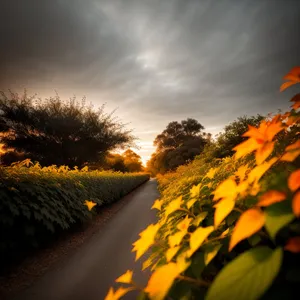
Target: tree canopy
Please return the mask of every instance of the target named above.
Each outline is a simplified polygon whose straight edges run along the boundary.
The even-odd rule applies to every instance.
[[[12,93],[6,94],[2,92],[0,95],[0,123],[1,141],[4,145],[4,150],[12,149],[20,155],[24,155],[30,159],[38,161],[43,165],[66,165],[72,167],[77,166],[81,166],[87,163],[98,161],[105,156],[108,152],[118,148],[125,148],[134,145],[134,138],[130,130],[126,130],[123,124],[111,114],[105,114],[103,105],[97,109],[90,105],[86,105],[85,98],[78,102],[75,97],[67,101],[62,101],[58,95],[44,100],[39,99],[35,96],[29,97],[26,92],[22,96]],[[6,155],[12,155],[8,151]]]
[[[202,152],[205,145],[212,135],[203,132],[204,128],[196,119],[189,118],[180,122],[174,121],[169,123],[164,131],[155,138],[154,145],[157,147],[155,152],[147,164],[147,168],[152,174],[160,173],[164,173],[170,170],[176,169],[179,166],[187,163]]]

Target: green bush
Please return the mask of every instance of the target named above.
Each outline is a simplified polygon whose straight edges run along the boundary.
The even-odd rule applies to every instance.
[[[91,218],[93,214],[104,206],[119,199],[150,178],[148,174],[140,173],[130,173],[126,174],[106,171],[105,172],[81,170],[70,170],[66,167],[53,167],[41,168],[39,164],[29,167],[24,165],[30,161],[20,164],[16,164],[10,167],[0,167],[0,233],[1,237],[0,246],[3,261],[15,260],[18,255],[34,248],[40,247],[54,240],[62,233],[81,224]],[[97,203],[96,209],[90,212],[84,204],[85,199]]]

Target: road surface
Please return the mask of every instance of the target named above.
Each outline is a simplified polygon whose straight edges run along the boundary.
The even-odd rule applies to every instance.
[[[58,266],[49,271],[33,285],[11,299],[15,300],[99,300],[104,299],[110,286],[114,286],[114,280],[121,275],[128,269],[134,270],[134,279],[144,285],[147,281],[148,274],[141,271],[141,262],[134,262],[135,255],[131,252],[132,248],[132,243],[138,239],[138,234],[151,223],[156,222],[156,212],[150,209],[154,200],[159,197],[156,180],[150,180],[128,195],[126,196],[128,203],[119,211],[112,218],[104,227]],[[136,294],[128,294],[127,299],[136,299]]]

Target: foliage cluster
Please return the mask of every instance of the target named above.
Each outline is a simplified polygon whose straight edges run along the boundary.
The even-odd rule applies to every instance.
[[[13,162],[28,158],[34,161],[38,161],[42,166],[57,165],[59,166],[64,165],[71,167],[77,166],[81,168],[84,164],[98,162],[104,158],[108,151],[132,146],[135,139],[132,135],[130,131],[125,129],[125,125],[123,124],[111,114],[105,114],[103,105],[97,110],[92,106],[86,104],[85,99],[81,101],[77,101],[75,97],[67,101],[62,101],[58,95],[44,100],[38,99],[34,96],[30,97],[25,92],[22,96],[15,93],[6,94],[2,92],[0,95],[0,142],[4,144],[5,153],[1,155],[1,163],[5,165],[9,165]]]
[[[169,171],[174,170],[179,166],[187,163],[194,159],[195,156],[200,154],[210,139],[210,134],[203,132],[204,127],[195,119],[189,118],[180,122],[175,121],[169,123],[164,131],[155,138],[154,142],[154,146],[156,146],[156,151],[148,162],[147,167],[148,171],[155,175],[159,173],[163,174]]]
[[[15,260],[19,254],[44,245],[53,240],[68,229],[81,224],[93,216],[83,204],[87,200],[97,203],[96,210],[100,209],[105,205],[116,201],[150,178],[146,173],[122,173],[107,171],[88,171],[87,167],[80,170],[76,168],[72,170],[65,166],[58,167],[54,166],[42,167],[38,164],[33,165],[29,159],[8,167],[0,167],[0,240],[1,263]]]
[[[247,139],[234,148],[234,156],[210,160],[204,155],[200,156],[189,165],[178,168],[176,172],[158,177],[162,197],[156,200],[152,208],[159,210],[159,222],[150,225],[140,233],[140,237],[133,245],[137,260],[152,247],[152,253],[143,264],[143,269],[151,268],[152,274],[145,288],[141,288],[132,279],[133,272],[129,270],[115,281],[129,286],[122,286],[115,290],[111,287],[105,300],[119,299],[130,290],[141,289],[141,299],[161,300],[166,299],[202,299],[211,300],[244,299],[248,300],[263,299],[294,299],[298,293],[300,277],[300,141],[300,93],[291,99],[293,105],[289,112],[269,117],[261,121],[258,127],[249,126],[247,132],[242,135]],[[281,86],[281,90],[300,81],[300,67],[296,67],[284,79],[289,80]]]

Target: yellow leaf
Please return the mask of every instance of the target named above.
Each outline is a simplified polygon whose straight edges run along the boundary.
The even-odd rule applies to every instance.
[[[249,194],[252,196],[256,196],[259,192],[261,188],[260,184],[256,181],[252,184],[250,191],[249,190]]]
[[[187,208],[190,209],[198,199],[196,198],[189,200],[186,205],[187,205]]]
[[[255,156],[257,165],[259,165],[265,161],[273,151],[274,147],[274,142],[267,142],[261,147],[256,150]]]
[[[160,226],[159,224],[150,224],[145,230],[139,234],[141,238],[134,243],[133,244],[134,247],[132,251],[136,251],[136,260],[138,260],[149,248],[154,242],[154,239],[157,232]]]
[[[251,208],[242,214],[237,222],[232,234],[229,246],[229,251],[230,251],[242,240],[247,238],[251,236],[258,231],[264,226],[265,222],[265,216],[261,209],[257,208]]]
[[[98,204],[92,201],[85,200],[84,206],[85,204],[87,206],[89,211],[92,210],[93,207],[97,205]]]
[[[241,143],[232,149],[237,152],[234,154],[235,159],[238,159],[248,154],[249,154],[258,148],[259,148],[259,145],[255,139],[250,138],[250,139],[247,140]]]
[[[191,257],[196,250],[200,247],[205,240],[210,234],[210,233],[214,231],[214,227],[212,226],[208,226],[210,227],[200,227],[198,228],[191,234],[190,239],[190,248],[188,252],[188,256]]]
[[[202,212],[198,214],[194,220],[192,224],[198,227],[201,222],[205,219],[208,213],[209,212]]]
[[[224,237],[228,235],[230,230],[229,228],[225,230],[220,236],[220,237]]]
[[[201,183],[197,184],[199,185],[194,185],[190,190],[190,194],[191,198],[194,198],[199,196],[200,189],[201,187]]]
[[[129,284],[133,281],[132,280],[133,271],[129,270],[127,270],[127,272],[122,275],[115,280],[117,282],[121,283],[125,283]]]
[[[187,252],[183,252],[185,253],[182,253],[178,256],[176,260],[177,266],[181,274],[182,271],[183,272],[190,266],[191,262],[191,261],[186,260],[188,259],[188,255]]]
[[[211,179],[213,178],[217,170],[216,168],[211,168],[208,172],[205,177],[207,177]]]
[[[170,263],[165,265],[164,265],[155,270],[153,274],[151,276],[145,289],[145,293],[146,291],[148,293],[151,300],[163,300],[167,294],[177,276],[180,274],[180,270],[177,265],[176,263]]]
[[[204,261],[205,265],[208,265],[213,258],[215,257],[222,246],[221,244],[218,244],[214,246],[209,248],[209,249],[205,251],[204,256]]]
[[[239,183],[237,187],[237,190],[238,194],[239,194],[243,197],[247,195],[247,192],[249,185],[247,181],[243,181]]]
[[[170,247],[174,247],[180,244],[183,238],[186,235],[186,231],[178,231],[178,232],[170,236],[169,236],[168,240]]]
[[[168,216],[175,211],[179,209],[180,209],[180,207],[182,203],[182,196],[181,196],[176,199],[170,202],[166,208],[165,213],[166,218]]]
[[[300,217],[300,191],[298,191],[294,196],[292,201],[292,205],[293,211],[296,217]]]
[[[144,261],[142,265],[142,269],[143,271],[149,267],[153,264],[153,259],[150,257],[148,258]]]
[[[246,174],[246,173],[248,170],[248,165],[244,165],[240,166],[236,172],[235,171],[235,175],[240,179],[240,182],[244,181]]]
[[[233,209],[235,205],[235,201],[228,199],[224,198],[226,199],[220,201],[219,203],[215,205],[216,208],[214,216],[214,225],[216,229],[220,224],[229,214]]]
[[[288,185],[290,190],[294,192],[295,191],[300,187],[300,169],[297,170],[291,173],[288,179]]]
[[[300,140],[299,140],[294,143],[286,147],[285,151],[287,151],[284,154],[281,158],[282,162],[283,161],[293,162],[300,154]]]
[[[159,210],[160,211],[162,206],[163,200],[161,200],[157,199],[154,203],[152,207],[151,208],[151,209],[155,209],[155,208]]]
[[[170,262],[172,259],[176,254],[180,248],[179,246],[174,246],[176,247],[170,248],[166,251],[166,256],[167,262]]]
[[[187,215],[184,220],[182,220],[179,224],[178,222],[177,229],[180,229],[178,230],[183,231],[187,232],[189,225],[192,220],[190,217],[189,219]]]
[[[237,187],[236,182],[232,179],[229,178],[221,183],[216,189],[214,193],[214,197],[213,200],[215,201],[221,198],[227,198],[232,200],[236,200],[235,199],[237,195]]]
[[[113,288],[110,288],[109,291],[104,300],[117,300],[121,298],[123,296],[130,291],[134,290],[134,288],[132,287],[126,288],[120,287],[114,292]]]
[[[280,202],[286,199],[286,195],[282,192],[274,190],[270,190],[262,195],[259,199],[258,206],[268,206],[275,203]]]
[[[265,173],[277,160],[277,158],[273,158],[267,162],[265,162],[259,165],[252,169],[250,173],[249,172],[248,180],[247,178],[248,183],[252,183],[259,180]]]

